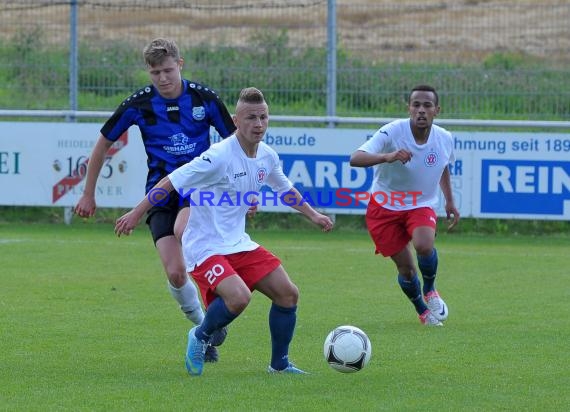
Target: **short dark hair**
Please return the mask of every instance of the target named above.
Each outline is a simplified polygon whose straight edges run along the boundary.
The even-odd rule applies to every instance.
[[[408,103],[410,103],[411,98],[412,94],[416,91],[422,91],[431,92],[434,94],[435,98],[435,102],[436,106],[438,105],[439,101],[439,97],[437,92],[433,86],[422,84],[414,87],[410,92],[408,96]]]

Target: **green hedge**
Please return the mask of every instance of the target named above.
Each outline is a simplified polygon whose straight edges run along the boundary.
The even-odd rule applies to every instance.
[[[567,120],[570,114],[570,96],[569,69],[552,66],[547,60],[541,61],[519,53],[505,52],[491,54],[478,65],[430,64],[391,64],[367,61],[350,55],[341,48],[337,60],[337,114],[347,116],[398,117],[404,112],[405,92],[418,83],[431,83],[439,89],[445,118]],[[258,33],[247,42],[251,47],[241,49],[218,46],[198,45],[181,49],[186,61],[185,76],[204,83],[216,89],[228,103],[235,101],[242,87],[254,85],[264,91],[274,113],[294,115],[324,115],[326,106],[326,54],[323,48],[294,48],[289,46],[287,31]],[[26,33],[18,33],[10,42],[0,43],[0,52],[3,57],[0,67],[0,79],[6,86],[0,93],[0,104],[3,108],[24,109],[67,109],[69,104],[68,77],[68,50],[42,44],[41,27]],[[125,41],[110,43],[82,43],[79,52],[79,110],[112,110],[132,91],[148,83],[148,77],[142,62],[141,50]]]

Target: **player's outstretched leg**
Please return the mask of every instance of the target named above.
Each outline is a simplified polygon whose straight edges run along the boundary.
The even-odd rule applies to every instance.
[[[298,368],[288,360],[288,355],[289,345],[292,340],[296,321],[296,306],[286,308],[273,303],[270,310],[269,317],[269,323],[272,345],[272,354],[271,363],[268,368],[268,373],[302,374],[306,374],[306,372]]]
[[[196,325],[198,325],[204,320],[204,313],[202,309],[201,304],[198,298],[197,290],[194,284],[188,279],[183,286],[179,288],[174,287],[170,282],[167,282],[169,290],[174,299],[177,301],[182,311],[189,320]]]
[[[437,249],[433,248],[430,254],[426,256],[417,255],[417,259],[418,267],[422,275],[423,281],[423,295],[425,296],[430,292],[435,290],[435,281],[437,273],[438,263],[438,258]]]
[[[217,346],[219,346],[225,341],[227,334],[227,326],[221,326],[223,325],[227,325],[237,317],[237,315],[230,312],[221,297],[217,297],[210,304],[204,320],[200,326],[200,331],[207,340],[209,344],[206,350],[205,357],[205,362],[216,362],[218,359],[218,355]]]

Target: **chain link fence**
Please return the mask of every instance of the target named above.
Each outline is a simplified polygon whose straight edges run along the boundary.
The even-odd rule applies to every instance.
[[[403,115],[405,93],[417,83],[430,83],[441,91],[442,117],[453,118],[568,120],[570,111],[570,2],[557,0],[530,1],[522,0],[407,1],[367,0],[291,0],[287,1],[253,0],[200,1],[166,0],[159,2],[136,0],[4,0],[0,5],[0,104],[3,109],[69,109],[73,60],[70,52],[77,44],[77,110],[113,110],[128,94],[149,82],[142,60],[142,48],[154,37],[170,37],[178,42],[185,60],[185,77],[204,83],[217,90],[230,106],[242,87],[254,85],[266,93],[274,114],[293,115],[325,115],[327,99],[327,61],[330,57],[328,31],[334,21],[336,46],[335,109],[337,115],[396,117]],[[333,4],[336,20],[330,20],[330,11]]]

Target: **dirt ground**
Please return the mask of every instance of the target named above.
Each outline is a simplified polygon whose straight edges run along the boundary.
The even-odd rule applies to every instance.
[[[539,2],[523,0],[410,1],[370,0],[337,0],[337,44],[349,53],[366,56],[372,60],[417,61],[430,61],[442,59],[453,61],[477,60],[492,52],[512,52],[559,61],[570,61],[570,3],[563,0],[543,0]],[[289,46],[325,46],[327,42],[327,0],[291,0],[287,1],[267,0],[184,1],[180,0],[165,0],[158,2],[135,0],[81,0],[78,12],[80,41],[93,41],[102,42],[126,40],[142,45],[152,37],[165,36],[176,38],[181,45],[212,44],[233,47],[247,47],[252,38],[262,33],[286,31]],[[50,0],[4,0],[0,6],[0,38],[9,39],[16,33],[40,25],[42,41],[48,43],[69,43],[69,6]]]

